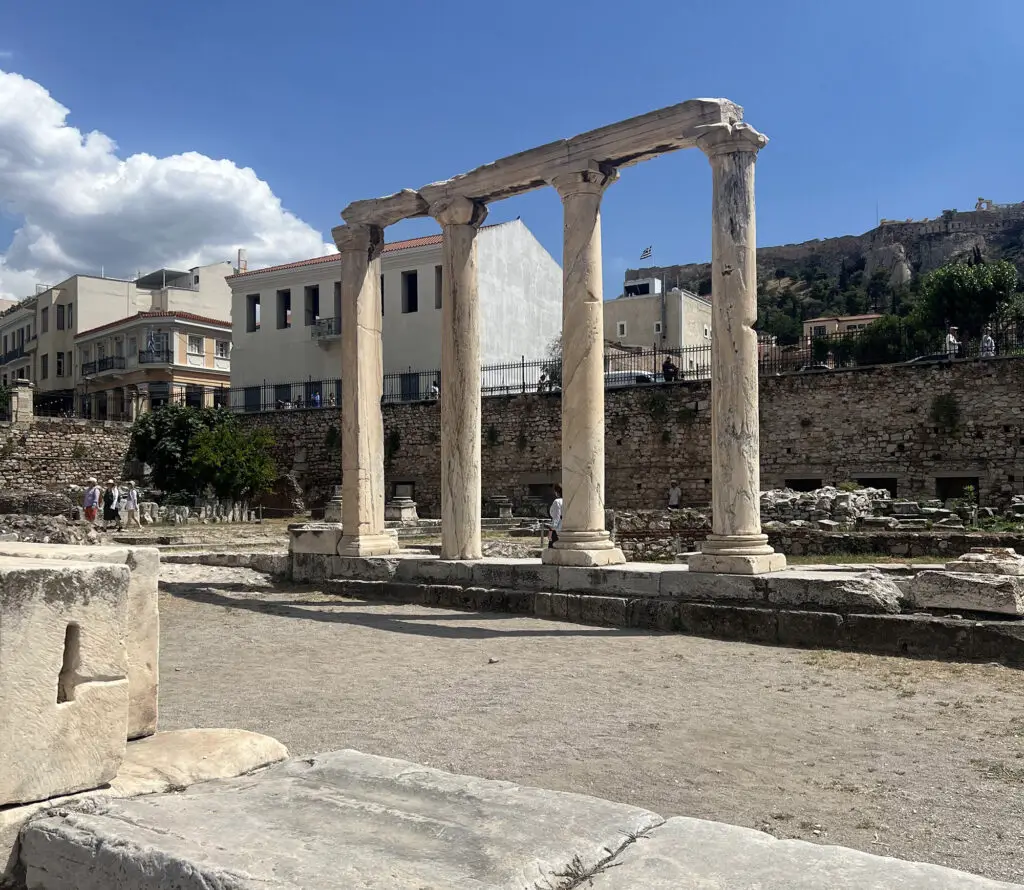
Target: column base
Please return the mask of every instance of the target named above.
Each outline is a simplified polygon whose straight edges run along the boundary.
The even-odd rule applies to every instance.
[[[567,530],[559,533],[559,538],[555,545],[544,549],[541,556],[543,564],[589,567],[595,567],[624,564],[626,560],[625,555],[611,540],[607,531],[571,531]]]
[[[764,574],[786,569],[786,560],[784,554],[776,553],[767,543],[767,535],[746,535],[728,536],[710,535],[702,545],[701,552],[690,557],[688,561],[689,571],[699,573],[716,573],[749,575]]]
[[[380,534],[357,535],[349,536],[342,535],[337,550],[338,555],[344,557],[360,557],[381,556],[399,553],[399,547],[396,536],[384,533]]]

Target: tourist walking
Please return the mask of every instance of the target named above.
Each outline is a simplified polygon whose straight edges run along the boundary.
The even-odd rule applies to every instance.
[[[947,356],[950,360],[957,358],[960,344],[957,338],[958,328],[955,326],[950,326],[945,339],[945,349]]]
[[[109,528],[110,523],[116,523],[119,528],[120,524],[118,509],[119,491],[114,481],[109,479],[106,484],[106,489],[103,493],[102,499],[103,509],[103,520],[105,527]]]
[[[551,520],[551,531],[549,544],[549,548],[554,546],[558,539],[558,533],[562,527],[563,502],[562,489],[559,484],[555,484],[554,487],[555,498],[550,506],[549,513]]]
[[[127,482],[127,489],[122,498],[122,503],[126,518],[125,527],[130,529],[133,523],[140,528],[138,492],[133,481]]]
[[[94,523],[97,519],[101,498],[101,490],[95,477],[90,477],[87,482],[83,503],[83,510],[86,521]]]
[[[996,350],[995,342],[991,335],[991,328],[986,326],[981,340],[980,353],[981,357],[991,357],[995,356]]]
[[[681,489],[679,486],[677,481],[674,480],[670,482],[670,487],[668,491],[668,501],[667,505],[669,510],[676,510],[680,508],[681,494]]]

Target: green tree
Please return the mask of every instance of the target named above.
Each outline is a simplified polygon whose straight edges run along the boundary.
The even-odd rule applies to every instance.
[[[225,410],[177,405],[168,405],[139,416],[132,428],[130,456],[149,465],[152,484],[169,495],[199,496],[211,490],[220,497],[237,497],[259,493],[273,482],[273,464],[268,455],[272,443],[265,433],[244,430],[234,415]]]
[[[953,263],[933,271],[922,279],[919,298],[911,314],[917,327],[941,331],[951,324],[957,325],[964,336],[971,337],[977,336],[985,325],[996,315],[1001,305],[1011,300],[1017,291],[1018,273],[1012,264],[1004,260],[995,263],[970,265],[965,263]]]
[[[812,360],[816,363],[824,363],[828,360],[830,353],[830,344],[828,339],[819,337],[812,340],[811,345],[811,352]]]
[[[270,489],[276,477],[276,467],[270,453],[274,442],[264,430],[247,430],[230,414],[227,419],[210,428],[200,430],[191,444],[194,449],[190,465],[198,483],[204,490],[210,490],[217,498],[237,501],[252,498]]]

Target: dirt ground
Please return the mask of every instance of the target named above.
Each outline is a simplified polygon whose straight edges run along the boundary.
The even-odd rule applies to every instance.
[[[274,735],[298,755],[348,747],[456,771],[624,801],[667,815],[687,815],[762,829],[775,835],[849,846],[882,855],[934,862],[1004,880],[1024,880],[1024,673],[993,665],[961,665],[842,653],[791,650],[644,632],[584,627],[523,617],[380,605],[330,598],[311,590],[277,586],[248,570],[167,564],[162,580],[161,725],[164,729],[204,726],[239,727]]]

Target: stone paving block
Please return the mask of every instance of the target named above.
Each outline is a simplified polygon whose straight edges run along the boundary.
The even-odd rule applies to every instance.
[[[767,599],[770,604],[791,608],[813,608],[846,612],[899,612],[903,596],[891,578],[877,572],[824,572],[788,570],[765,577],[762,581],[767,586]]]
[[[598,625],[616,627],[624,627],[626,623],[627,601],[624,597],[599,596],[580,596],[580,618],[584,623]]]
[[[533,591],[542,590],[558,590],[558,575],[559,567],[555,565],[545,565],[538,559],[514,560],[514,582],[516,589]]]
[[[22,856],[29,886],[37,890],[112,890],[116,888],[279,890],[401,888],[451,888],[501,890],[566,886],[567,876],[577,869],[592,870],[635,836],[663,822],[661,817],[642,809],[583,796],[522,787],[509,783],[456,775],[398,760],[343,751],[273,766],[256,776],[204,783],[179,794],[101,801],[91,813],[73,813],[34,820],[22,834]]]
[[[500,558],[475,560],[469,563],[471,582],[474,586],[489,588],[501,588],[510,589],[515,587],[514,575],[516,566],[519,560]]]
[[[851,646],[861,651],[934,658],[959,660],[971,658],[973,635],[972,622],[928,616],[900,615],[864,615],[853,614],[845,616],[846,636]]]
[[[340,578],[350,578],[354,580],[375,581],[390,581],[399,575],[399,565],[408,562],[416,562],[415,558],[402,558],[394,556],[382,557],[360,557],[340,556],[335,558],[332,565],[332,576]]]
[[[917,608],[960,610],[1024,616],[1024,576],[1014,574],[1010,575],[940,571],[921,571],[911,581],[908,588],[909,598]]]
[[[679,630],[683,633],[705,637],[761,643],[775,643],[777,636],[778,613],[776,609],[682,602],[678,604],[679,618]]]
[[[443,560],[435,558],[399,559],[395,579],[419,583],[453,585],[452,584],[470,585],[473,580],[473,561]]]
[[[124,756],[128,723],[129,691],[126,640],[127,599],[130,576],[128,566],[97,563],[44,561],[0,556],[0,806],[34,801],[96,787],[113,778]]]
[[[846,631],[844,618],[841,614],[812,611],[778,610],[778,621],[777,644],[785,646],[838,649],[844,648],[846,644]]]
[[[648,563],[627,564],[623,565],[600,567],[558,566],[558,591],[635,596],[645,595],[658,596],[660,587],[660,580],[664,567],[658,564]]]
[[[743,602],[757,602],[766,600],[766,589],[763,581],[759,576],[714,574],[688,571],[685,567],[672,565],[661,574],[660,595],[676,597],[684,600],[706,602],[732,601]]]
[[[588,886],[593,890],[1021,890],[1021,885],[1004,883],[933,865],[877,856],[845,848],[792,840],[780,840],[754,829],[681,817],[673,818],[626,847],[610,867],[599,872]]]
[[[287,758],[287,748],[270,737],[239,729],[187,729],[160,733],[128,743],[124,759],[116,777],[103,788],[18,806],[0,808],[0,888],[12,881],[18,854],[18,834],[29,820],[49,810],[82,805],[86,801],[104,797],[128,797],[179,790],[198,782],[241,775]]]
[[[1014,621],[981,621],[973,624],[971,631],[971,658],[990,661],[1000,661],[1009,665],[1024,665],[1024,622]]]
[[[159,658],[159,623],[158,590],[160,566],[160,552],[154,547],[98,546],[22,543],[1,543],[0,557],[110,563],[127,565],[130,572],[127,602],[126,644],[127,648],[129,697],[128,738],[139,738],[156,732],[158,716]]]

